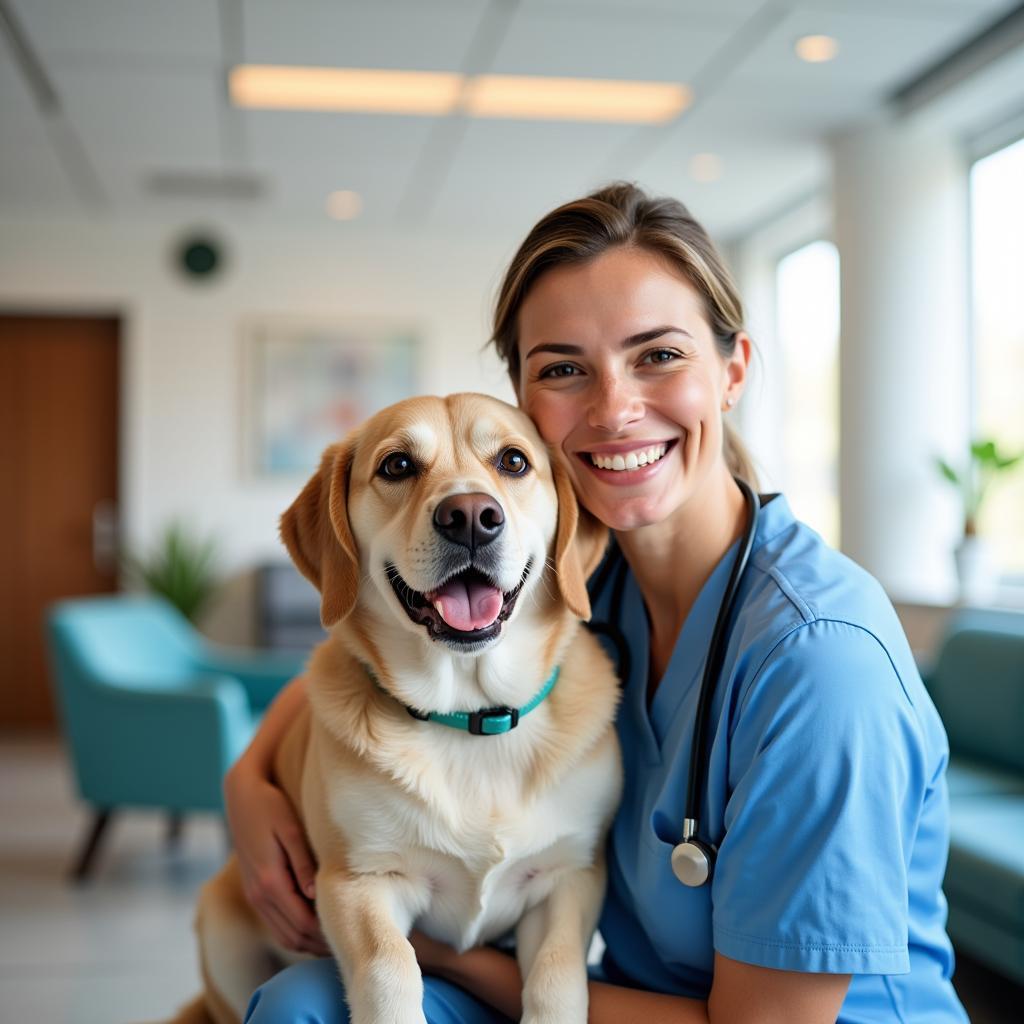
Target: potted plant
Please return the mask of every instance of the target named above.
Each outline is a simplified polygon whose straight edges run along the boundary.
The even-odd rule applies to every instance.
[[[990,599],[994,587],[994,575],[985,545],[978,535],[978,521],[982,504],[992,481],[1021,462],[1024,454],[1008,455],[1000,452],[994,440],[981,438],[971,443],[966,464],[958,470],[941,458],[936,459],[937,466],[943,477],[958,489],[963,509],[963,535],[954,551],[963,601],[978,602]]]
[[[123,562],[130,576],[149,591],[161,595],[177,608],[191,623],[196,624],[217,586],[217,543],[213,538],[201,539],[190,532],[181,522],[176,520],[168,524],[155,547],[145,556],[129,553],[123,555]]]

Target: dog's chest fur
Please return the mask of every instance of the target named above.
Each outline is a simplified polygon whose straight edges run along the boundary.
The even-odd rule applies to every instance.
[[[513,733],[500,737],[473,737],[433,724],[423,724],[417,743],[407,748],[392,772],[347,771],[339,764],[328,770],[325,795],[331,822],[344,839],[348,869],[355,874],[387,874],[400,881],[400,917],[407,923],[462,950],[507,933],[527,909],[547,897],[563,870],[590,865],[617,797],[618,755],[610,729],[550,785],[528,786],[529,772],[516,761],[525,761],[538,737]],[[533,722],[535,733],[544,723]]]

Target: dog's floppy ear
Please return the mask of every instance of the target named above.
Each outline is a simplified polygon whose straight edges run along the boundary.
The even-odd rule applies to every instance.
[[[344,441],[329,447],[323,455],[319,469],[307,483],[298,497],[280,519],[280,535],[298,569],[317,587],[321,594],[321,622],[328,628],[348,615],[355,606],[359,576],[359,560],[347,510],[349,476],[356,445],[356,435],[351,434]]]
[[[565,602],[575,615],[584,620],[590,619],[591,611],[586,583],[589,577],[601,560],[608,540],[608,531],[593,515],[579,505],[567,470],[556,453],[551,452],[551,462],[558,504],[558,517],[555,548],[555,562],[558,586]]]

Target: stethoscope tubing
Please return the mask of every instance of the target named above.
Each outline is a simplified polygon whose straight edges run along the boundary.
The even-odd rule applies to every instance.
[[[701,797],[705,789],[709,767],[707,744],[708,729],[713,702],[725,655],[740,586],[752,553],[760,509],[760,498],[744,480],[735,478],[744,496],[747,507],[746,523],[713,629],[703,672],[695,717],[688,776],[683,843],[692,841],[699,829]],[[621,609],[628,566],[621,551],[613,540],[613,548],[606,556],[590,586],[591,605],[595,604],[604,592],[613,573],[615,574],[607,621],[590,621],[586,625],[594,634],[607,636],[615,646],[618,676],[622,685],[627,685],[631,671],[631,651],[621,628]],[[707,856],[713,861],[715,847],[705,840],[699,844],[708,851]],[[708,878],[713,864],[709,863]]]

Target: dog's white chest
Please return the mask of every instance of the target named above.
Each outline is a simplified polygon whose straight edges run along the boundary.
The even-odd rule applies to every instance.
[[[591,863],[598,831],[582,815],[576,820],[564,814],[554,815],[550,806],[533,815],[524,815],[513,827],[496,832],[498,843],[491,844],[481,835],[481,856],[458,857],[438,850],[420,850],[409,860],[412,873],[425,879],[430,899],[416,917],[416,925],[428,934],[462,949],[493,939],[509,931],[528,909],[547,897],[563,871]],[[488,853],[482,853],[484,845],[492,845]]]
[[[617,762],[613,746],[608,744],[608,754],[590,758],[559,785],[523,804],[514,795],[457,789],[462,796],[454,816],[427,814],[420,802],[390,787],[370,787],[357,794],[352,787],[339,787],[332,802],[332,816],[346,835],[350,867],[359,873],[388,874],[402,880],[395,890],[407,923],[462,950],[508,933],[528,909],[545,899],[565,870],[591,865],[614,799]]]

